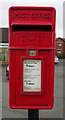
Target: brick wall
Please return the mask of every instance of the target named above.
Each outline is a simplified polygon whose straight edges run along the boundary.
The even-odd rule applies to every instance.
[[[55,42],[55,55],[59,57],[65,57],[65,42],[62,38],[58,38]],[[61,44],[61,46],[58,46],[58,44]],[[61,51],[61,54],[57,53]]]
[[[5,43],[3,42],[7,43],[8,41],[8,28],[0,28],[0,43],[2,42]]]

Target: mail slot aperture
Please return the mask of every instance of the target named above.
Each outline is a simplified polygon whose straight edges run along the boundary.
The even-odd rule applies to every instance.
[[[13,45],[18,46],[39,46],[48,47],[52,47],[52,40],[51,42],[53,35],[52,26],[50,25],[13,25],[12,28],[12,32],[13,42],[12,46],[15,46]],[[50,36],[48,38],[45,36]],[[18,38],[19,36],[19,40],[18,42]],[[14,42],[15,41],[17,42]]]

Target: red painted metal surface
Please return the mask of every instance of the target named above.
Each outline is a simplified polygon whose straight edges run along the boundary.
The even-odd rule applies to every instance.
[[[54,64],[55,46],[55,19],[56,13],[54,8],[50,7],[11,7],[9,10],[9,104],[12,109],[50,109],[53,107],[54,101]],[[23,90],[23,61],[24,59],[28,59],[41,60],[41,91],[25,92]],[[36,51],[36,55],[34,56],[30,56],[29,53],[30,50],[34,50]]]

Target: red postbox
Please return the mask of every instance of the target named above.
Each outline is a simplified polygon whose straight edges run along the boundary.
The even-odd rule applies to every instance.
[[[9,10],[9,104],[11,108],[16,109],[50,109],[53,107],[54,99],[54,63],[55,45],[55,17],[56,13],[54,8],[50,7],[11,7]]]

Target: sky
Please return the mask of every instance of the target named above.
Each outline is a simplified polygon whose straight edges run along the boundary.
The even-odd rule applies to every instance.
[[[9,26],[9,18],[8,13],[9,7],[14,6],[38,6],[43,7],[45,6],[48,7],[46,6],[50,7],[54,7],[56,10],[56,39],[58,37],[62,37],[63,39],[63,4],[64,0],[0,0],[0,27],[3,28],[1,27],[6,28],[10,27]]]

